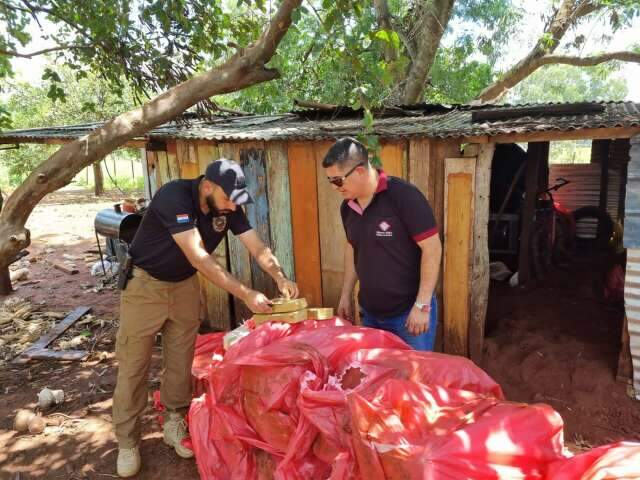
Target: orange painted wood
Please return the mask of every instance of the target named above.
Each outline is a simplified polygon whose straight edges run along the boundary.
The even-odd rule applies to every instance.
[[[474,215],[475,158],[447,158],[446,162],[445,179],[445,235],[444,258],[444,351],[450,354],[468,356],[468,335],[471,312],[471,275]]]
[[[319,236],[318,209],[317,174],[316,156],[314,151],[315,143],[291,142],[288,146],[288,158],[291,196],[292,226],[292,231],[296,279],[301,292],[301,296],[305,297],[311,307],[323,307],[321,276],[321,262]]]
[[[402,178],[406,178],[405,154],[406,148],[406,142],[394,142],[392,143],[387,143],[382,145],[380,155],[384,171],[389,175]]]

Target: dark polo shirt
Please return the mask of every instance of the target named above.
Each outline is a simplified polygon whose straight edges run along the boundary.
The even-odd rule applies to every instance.
[[[214,211],[207,214],[202,213],[199,203],[199,183],[202,177],[191,180],[175,180],[164,185],[155,194],[135,236],[130,249],[130,253],[134,265],[143,269],[159,281],[179,282],[192,276],[196,271],[172,237],[172,235],[195,228],[200,232],[206,251],[212,253],[225,236],[228,229],[238,236],[251,229],[243,210],[239,208],[233,213],[217,216]]]
[[[420,281],[420,265],[422,252],[417,243],[438,233],[433,212],[425,196],[413,185],[399,178],[387,175],[380,169],[378,187],[371,202],[363,212],[356,200],[342,202],[341,215],[347,238],[354,250],[356,271],[360,282],[359,304],[370,314],[382,317],[390,317],[400,315],[409,309],[415,303]]]

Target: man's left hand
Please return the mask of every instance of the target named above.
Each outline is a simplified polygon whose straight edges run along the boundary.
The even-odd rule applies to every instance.
[[[293,299],[297,298],[299,294],[299,290],[297,284],[294,282],[285,278],[280,278],[277,282],[278,289],[286,298]]]
[[[411,310],[405,325],[408,330],[412,335],[417,336],[427,332],[429,329],[430,312],[423,312],[414,306]]]

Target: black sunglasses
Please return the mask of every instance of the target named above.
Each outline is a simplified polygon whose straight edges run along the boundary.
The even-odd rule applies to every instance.
[[[332,184],[339,188],[343,186],[345,179],[355,171],[358,167],[362,166],[366,163],[364,162],[360,162],[344,175],[342,176],[327,177],[328,181]]]

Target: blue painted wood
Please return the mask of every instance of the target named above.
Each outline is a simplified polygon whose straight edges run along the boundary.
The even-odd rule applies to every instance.
[[[640,135],[631,138],[630,159],[628,167],[627,183],[625,205],[625,215],[624,236],[623,240],[625,248],[640,249]]]
[[[266,169],[266,154],[264,149],[252,148],[240,148],[240,158],[246,179],[247,187],[255,202],[246,206],[246,212],[250,223],[261,239],[267,245],[271,245],[270,223]],[[259,266],[252,257],[251,262],[251,275],[253,288],[264,293],[270,297],[276,296],[276,288],[272,279]]]

